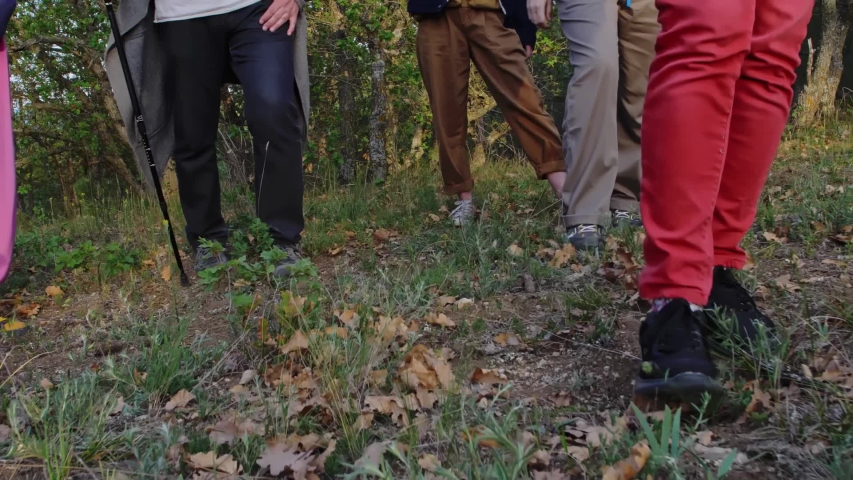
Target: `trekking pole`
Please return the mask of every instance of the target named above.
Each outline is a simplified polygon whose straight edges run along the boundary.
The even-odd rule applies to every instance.
[[[128,64],[127,58],[115,13],[112,0],[106,0],[105,4],[118,54],[128,89],[136,126],[140,134],[160,206],[167,228],[175,260],[179,269],[181,282],[183,286],[191,285],[184,269],[170,219],[166,201],[162,189],[158,173],[151,149],[147,132]]]

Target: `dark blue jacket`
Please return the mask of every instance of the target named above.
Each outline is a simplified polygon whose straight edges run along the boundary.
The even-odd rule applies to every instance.
[[[527,13],[526,0],[501,0],[500,4],[505,16],[504,26],[515,29],[518,34],[521,41],[522,45],[535,48],[537,28],[529,19]],[[448,0],[408,0],[408,5],[407,9],[410,14],[417,15],[425,15],[441,13],[446,7]]]
[[[4,37],[7,27],[8,23],[16,6],[16,0],[0,0],[0,37]]]

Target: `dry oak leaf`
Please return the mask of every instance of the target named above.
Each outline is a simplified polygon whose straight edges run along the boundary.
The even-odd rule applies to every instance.
[[[776,286],[791,293],[794,293],[800,290],[800,287],[795,283],[791,281],[791,274],[785,274],[775,279],[774,282]]]
[[[358,324],[360,317],[354,310],[346,310],[338,315],[336,312],[336,316],[341,323],[350,328],[355,328]]]
[[[518,244],[514,243],[507,248],[507,251],[510,255],[518,257],[523,256],[524,252],[524,251]]]
[[[582,463],[590,458],[590,453],[588,447],[572,446],[568,446],[565,450],[568,455],[575,459],[578,463]]]
[[[360,431],[368,429],[372,425],[374,418],[374,414],[370,412],[366,412],[359,415],[353,425],[356,431]]]
[[[375,385],[382,385],[386,383],[388,373],[386,369],[381,369],[383,370],[378,370],[370,372],[368,376],[369,376],[370,382]]]
[[[331,439],[328,444],[325,451],[315,458],[311,463],[316,469],[318,471],[323,472],[325,468],[325,463],[329,456],[335,451],[336,445],[336,440]]]
[[[772,398],[770,393],[762,391],[755,381],[752,381],[747,384],[752,386],[753,394],[751,401],[747,406],[743,415],[735,423],[742,424],[746,422],[750,414],[769,410],[772,403]]]
[[[465,298],[461,298],[455,302],[455,305],[457,309],[461,310],[474,305],[474,301],[473,299]]]
[[[187,406],[191,401],[195,399],[194,395],[188,391],[184,389],[182,389],[172,397],[170,401],[165,405],[165,411],[172,411],[178,408],[183,408]]]
[[[505,347],[508,346],[517,346],[522,344],[522,342],[516,334],[511,332],[502,333],[494,337],[494,341],[498,344]]]
[[[456,297],[452,296],[442,296],[438,298],[437,303],[438,308],[442,308],[447,306],[452,305],[457,301]]]
[[[461,432],[461,436],[464,441],[470,441],[475,440],[480,447],[496,449],[499,448],[500,444],[496,439],[492,438],[494,434],[490,429],[482,425],[471,427],[466,431]]]
[[[571,405],[572,401],[572,395],[567,391],[560,391],[551,397],[552,402],[554,403],[556,407],[567,407]]]
[[[220,420],[211,430],[208,437],[217,445],[222,444],[231,444],[236,440],[250,434],[255,433],[258,427],[255,423],[248,419],[238,423],[232,418]]]
[[[416,397],[421,408],[426,409],[432,409],[435,404],[438,400],[437,395],[428,390],[422,388],[418,388],[416,392]]]
[[[357,468],[378,467],[382,462],[383,456],[386,451],[393,443],[393,441],[385,441],[381,442],[376,442],[368,446],[360,459],[356,461],[355,465]]]
[[[251,369],[249,370],[244,371],[239,382],[239,385],[243,385],[247,383],[253,379],[257,374],[256,370]]]
[[[561,249],[554,251],[553,255],[553,259],[550,261],[550,265],[555,268],[561,268],[569,264],[571,260],[577,256],[577,251],[574,246],[570,244],[565,244]]]
[[[602,480],[629,480],[634,479],[643,468],[651,455],[651,451],[648,445],[644,441],[634,445],[631,449],[631,455],[629,458],[619,461],[615,465],[602,467]]]
[[[442,465],[438,459],[435,455],[427,453],[422,456],[418,461],[419,466],[423,469],[429,472],[435,472]]]
[[[229,454],[218,456],[214,451],[203,453],[197,453],[188,457],[188,462],[192,467],[196,469],[216,471],[228,474],[236,474],[242,469],[237,462]]]
[[[271,475],[275,476],[279,475],[287,470],[292,474],[294,478],[305,478],[313,458],[311,454],[298,452],[281,443],[277,443],[267,447],[263,454],[258,458],[257,463],[262,469],[268,467]]]
[[[300,331],[296,331],[290,339],[281,349],[282,354],[287,354],[291,352],[308,349],[308,339],[304,333]]]
[[[695,433],[695,437],[700,445],[707,446],[711,444],[714,433],[710,431],[706,430],[704,431],[700,431]]]
[[[30,303],[26,305],[22,305],[18,306],[16,310],[18,314],[28,317],[36,316],[39,312],[41,307],[39,304],[34,303]]]
[[[536,450],[528,461],[528,466],[534,468],[546,468],[550,465],[551,459],[551,455],[549,451],[543,450]]]
[[[425,317],[425,321],[430,324],[451,328],[457,325],[451,320],[445,314],[441,313],[437,315],[432,313],[430,313]]]
[[[507,376],[495,369],[488,369],[476,368],[472,375],[471,381],[475,383],[479,383],[487,385],[500,384],[504,384],[508,383]]]
[[[55,297],[63,294],[63,292],[61,288],[56,286],[48,286],[45,290],[46,295],[50,296],[51,297]]]
[[[171,270],[170,266],[167,265],[161,270],[160,275],[163,280],[167,282],[170,281],[171,277]]]
[[[41,382],[40,380],[40,385],[43,389],[48,390],[54,388],[54,384],[49,380],[46,378],[42,378]]]

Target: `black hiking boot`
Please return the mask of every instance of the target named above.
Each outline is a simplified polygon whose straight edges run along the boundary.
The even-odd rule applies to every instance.
[[[629,211],[625,210],[615,209],[611,210],[612,224],[613,228],[637,227],[642,227],[643,225],[640,215],[636,212]]]
[[[712,289],[709,298],[708,308],[710,318],[709,329],[715,336],[725,338],[732,338],[739,346],[744,347],[759,340],[759,324],[763,325],[771,342],[775,337],[775,326],[770,318],[760,311],[754,299],[735,277],[731,269],[718,266],[714,268]],[[716,350],[723,349],[715,339],[711,346]],[[736,322],[726,322],[725,318],[733,318]]]
[[[195,257],[194,270],[198,272],[211,268],[226,264],[229,260],[227,253],[224,250],[216,255],[209,246],[199,246],[196,250]]]
[[[280,279],[288,279],[292,274],[293,267],[303,258],[299,247],[295,245],[286,245],[282,244],[277,246],[284,252],[285,256],[277,264],[273,274]]]
[[[642,352],[642,363],[639,375],[635,384],[634,393],[640,400],[653,404],[660,402],[677,402],[689,405],[702,403],[702,395],[707,392],[714,398],[720,396],[724,391],[716,380],[718,372],[709,354],[704,335],[706,318],[703,312],[693,312],[688,301],[681,299],[674,299],[659,311],[650,312],[640,328],[640,344]]]
[[[565,242],[571,244],[577,251],[592,251],[602,249],[604,242],[604,231],[602,227],[595,225],[591,225],[581,224],[568,227],[564,239]]]

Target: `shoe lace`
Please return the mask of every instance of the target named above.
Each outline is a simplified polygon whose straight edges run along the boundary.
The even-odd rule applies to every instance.
[[[614,218],[618,220],[632,220],[633,216],[631,212],[624,210],[615,210],[614,213]]]
[[[452,211],[450,215],[452,219],[456,220],[460,219],[464,219],[473,215],[474,211],[474,206],[473,202],[469,201],[458,201],[455,203],[456,207]]]
[[[578,225],[572,229],[571,235],[574,235],[588,233],[599,233],[599,227],[596,225]]]

